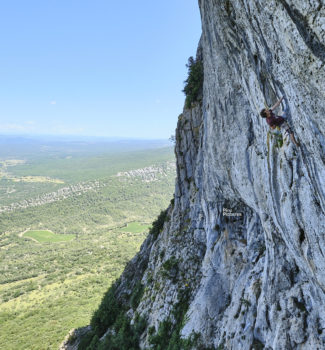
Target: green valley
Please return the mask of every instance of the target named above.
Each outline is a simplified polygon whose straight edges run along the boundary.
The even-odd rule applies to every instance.
[[[173,196],[175,177],[175,164],[173,148],[165,142],[115,141],[92,140],[80,141],[26,140],[19,143],[9,140],[6,146],[0,152],[0,348],[8,350],[33,350],[56,349],[70,329],[88,325],[91,317],[111,283],[121,274],[125,265],[139,249],[148,232],[151,224],[161,210],[166,208]]]

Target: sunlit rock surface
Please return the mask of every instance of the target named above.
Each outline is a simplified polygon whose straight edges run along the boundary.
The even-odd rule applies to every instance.
[[[143,253],[149,258],[143,275],[123,274],[123,278],[131,283],[141,279],[146,291],[136,311],[148,317],[148,329],[153,325],[157,331],[160,322],[170,316],[181,291],[190,291],[190,304],[181,334],[186,338],[194,331],[201,334],[202,343],[213,348],[229,349],[325,349],[325,195],[325,69],[325,10],[322,1],[199,0],[203,31],[197,55],[203,58],[205,75],[202,102],[180,114],[176,134],[177,175],[174,204],[169,207],[169,219],[155,242],[149,237],[141,252],[129,265],[137,272]],[[285,99],[277,114],[287,109],[291,127],[301,147],[296,147],[285,135],[283,146],[279,148],[266,123],[258,114],[265,105],[272,106],[282,95]],[[174,265],[167,275],[162,272],[167,261],[173,261]],[[148,336],[145,331],[142,338],[142,348],[148,346]]]

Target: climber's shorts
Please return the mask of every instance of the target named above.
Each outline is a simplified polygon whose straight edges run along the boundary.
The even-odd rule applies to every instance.
[[[281,126],[281,128],[285,130],[285,133],[292,134],[292,131],[288,123],[286,122],[288,121],[284,121]]]
[[[285,121],[282,123],[281,128],[285,130],[285,133],[292,134],[292,131],[289,125],[287,120],[289,119],[287,119],[288,117],[286,110],[285,112],[282,116],[283,119],[284,117]]]

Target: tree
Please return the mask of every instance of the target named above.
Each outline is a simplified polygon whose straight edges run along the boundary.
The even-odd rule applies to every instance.
[[[186,66],[188,69],[188,77],[185,81],[185,86],[183,90],[186,96],[185,104],[186,108],[191,108],[193,103],[198,102],[202,97],[202,93],[204,76],[203,65],[202,61],[198,59],[196,60],[191,56],[188,60]]]

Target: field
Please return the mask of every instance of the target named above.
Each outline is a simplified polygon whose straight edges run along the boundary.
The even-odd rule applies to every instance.
[[[30,238],[40,243],[44,243],[45,242],[50,243],[66,241],[69,241],[76,237],[74,236],[76,235],[66,234],[56,234],[50,231],[46,230],[27,230],[23,235],[23,237]]]
[[[156,144],[130,143],[124,142],[120,145],[95,141],[78,143],[38,141],[28,143],[12,141],[11,147],[2,147],[0,153],[0,257],[0,349],[13,350],[33,350],[56,349],[70,329],[89,324],[90,318],[110,284],[120,275],[125,265],[139,249],[148,232],[149,227],[161,210],[167,207],[173,195],[175,172],[173,148]],[[9,150],[6,155],[1,153],[5,149]],[[30,177],[41,181],[29,181]]]
[[[121,228],[120,231],[122,232],[139,233],[146,231],[148,231],[150,227],[150,225],[145,225],[138,222],[127,223],[126,227]]]

